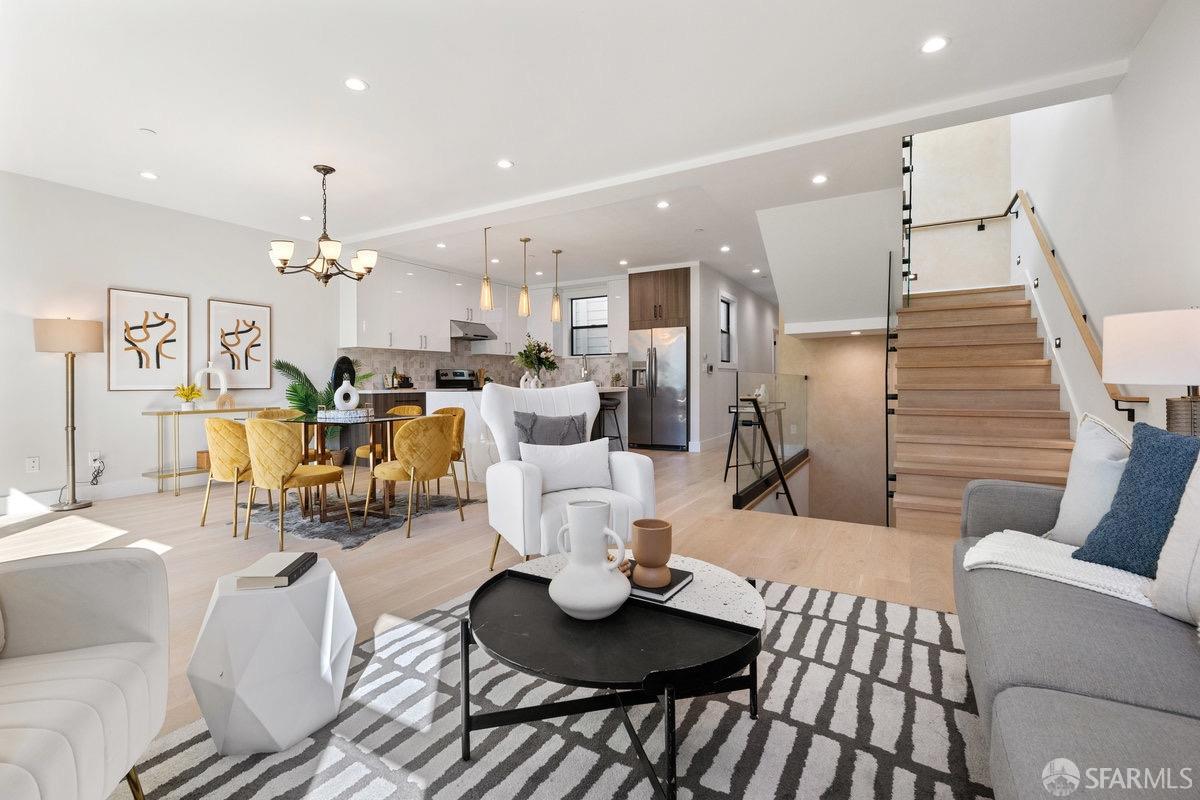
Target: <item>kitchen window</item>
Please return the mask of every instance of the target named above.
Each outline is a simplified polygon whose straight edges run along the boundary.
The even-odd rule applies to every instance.
[[[579,297],[571,298],[570,352],[572,356],[597,355],[605,355],[610,353],[610,341],[608,327],[608,295]]]
[[[727,364],[732,362],[733,346],[732,310],[733,304],[731,300],[722,297],[719,302],[720,362]]]

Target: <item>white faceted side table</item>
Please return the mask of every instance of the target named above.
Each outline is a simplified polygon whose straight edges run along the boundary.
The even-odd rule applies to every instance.
[[[236,590],[235,575],[219,577],[186,673],[218,752],[227,755],[283,751],[334,719],[340,708],[357,628],[338,578],[327,560],[321,559],[292,586],[276,589]]]

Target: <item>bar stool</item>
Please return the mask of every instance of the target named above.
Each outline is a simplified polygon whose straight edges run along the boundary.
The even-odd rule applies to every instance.
[[[619,418],[617,411],[621,402],[619,398],[608,394],[602,394],[600,400],[600,407],[599,411],[600,419],[600,426],[604,436],[610,440],[615,439],[618,441],[620,450],[626,450],[623,440],[620,428]],[[611,419],[615,426],[617,432],[615,436],[606,433],[607,429],[607,420],[604,415],[607,411],[610,415]]]

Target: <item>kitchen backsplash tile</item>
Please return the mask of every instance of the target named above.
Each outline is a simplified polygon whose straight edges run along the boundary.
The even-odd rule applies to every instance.
[[[518,385],[524,370],[514,364],[512,356],[472,354],[469,341],[451,341],[452,352],[447,353],[376,348],[342,348],[337,352],[361,363],[362,369],[375,373],[367,388],[381,388],[385,375],[390,375],[393,368],[411,377],[417,387],[433,386],[436,369],[443,368],[476,370],[483,368],[491,379],[501,384]],[[624,380],[628,370],[628,359],[626,354],[588,357],[589,376],[603,386],[611,386],[613,374],[619,374]],[[558,386],[578,382],[583,379],[581,375],[582,358],[559,358],[559,370],[544,375],[546,386]]]

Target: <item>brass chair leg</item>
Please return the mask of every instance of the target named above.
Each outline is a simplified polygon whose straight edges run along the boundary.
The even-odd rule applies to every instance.
[[[502,536],[497,532],[495,539],[489,564],[489,572],[494,571],[494,566]]]
[[[238,506],[240,483],[240,474],[235,469],[234,477],[234,481],[232,489],[233,500],[232,523],[232,538],[237,538],[238,532]]]
[[[406,538],[411,538],[412,521],[413,511],[413,495],[418,485],[415,480],[415,472],[410,467],[410,475],[408,501],[406,526],[407,526]]]
[[[284,545],[284,518],[287,502],[286,490],[281,485],[278,521],[279,532],[279,551],[283,552],[285,548]]]
[[[268,489],[267,491],[268,503],[268,509],[270,512],[274,512],[274,508],[272,496],[272,490]]]
[[[367,494],[364,500],[363,521],[364,526],[366,525],[369,515],[369,508],[371,500],[370,495],[369,486],[368,482],[368,489]]]
[[[348,524],[348,527],[352,532],[353,526],[349,502],[349,492],[345,490],[344,475],[339,480],[340,494],[344,504],[344,508]]]
[[[465,521],[465,517],[463,512],[462,499],[460,495],[456,472],[453,468],[453,461],[451,464],[451,474],[453,481],[454,487],[458,510],[460,517],[460,521]]]
[[[382,486],[381,500],[383,508],[383,513],[385,518],[390,517],[390,501],[394,493],[394,482],[385,480]]]
[[[440,484],[441,477],[436,480],[436,493],[440,495],[441,491]]]
[[[134,800],[146,800],[140,783],[140,779],[135,768],[131,767],[126,776],[125,779]]]
[[[357,464],[358,459],[356,456],[352,456],[352,481],[350,487],[350,491],[352,494],[356,486],[356,482]]]
[[[211,472],[210,472],[207,479],[205,492],[200,523],[200,527],[204,527],[206,522],[206,517],[209,504],[211,490],[212,478]]]
[[[469,473],[467,461],[467,455],[464,447],[462,454],[462,462],[464,469],[464,475],[465,493],[467,501],[470,502],[470,486]]]
[[[245,515],[244,532],[243,536],[244,540],[248,540],[250,531],[250,517],[253,504],[257,491],[257,487],[251,484],[248,494],[247,506]]]

